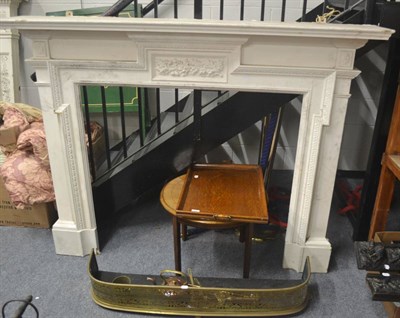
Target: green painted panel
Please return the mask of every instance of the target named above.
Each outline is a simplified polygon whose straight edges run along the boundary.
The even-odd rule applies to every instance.
[[[120,102],[119,87],[115,86],[105,86],[106,108],[108,113],[120,112]],[[99,86],[87,86],[87,90],[89,106],[89,113],[102,113],[102,108],[101,91]],[[138,112],[138,107],[137,88],[133,87],[123,87],[124,107],[125,112]],[[84,107],[83,97],[81,98],[82,107]],[[82,86],[81,89],[81,97],[83,94]]]

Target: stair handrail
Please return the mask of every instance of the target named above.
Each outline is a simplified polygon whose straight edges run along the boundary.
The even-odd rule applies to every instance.
[[[354,9],[356,7],[365,2],[367,1],[365,0],[360,0],[358,1],[340,13],[341,14],[336,15],[329,20],[328,22],[331,23],[343,16],[347,13]]]
[[[135,8],[137,8],[137,0],[118,0],[118,1],[103,13],[102,16],[116,16],[122,11],[130,4],[135,1]],[[156,1],[157,1],[157,5],[163,2],[164,0],[153,0],[142,9],[142,16],[146,15],[156,7]],[[135,10],[135,15],[137,14],[137,10]]]
[[[150,11],[154,10],[154,9],[156,5],[155,3],[157,0],[153,0],[142,9],[142,16],[143,16],[147,15]],[[165,0],[158,0],[157,4],[157,5],[163,2]]]
[[[132,0],[118,0],[115,4],[110,7],[104,12],[103,12],[102,16],[116,16],[130,4],[134,1]]]

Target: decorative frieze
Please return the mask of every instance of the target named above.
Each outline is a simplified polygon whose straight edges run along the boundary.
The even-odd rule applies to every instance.
[[[216,81],[220,82],[226,80],[227,68],[227,62],[225,57],[188,57],[182,56],[178,57],[156,56],[154,58],[154,73],[153,78],[156,80],[168,80],[172,79],[185,81],[188,80],[193,80],[208,81],[212,82]]]

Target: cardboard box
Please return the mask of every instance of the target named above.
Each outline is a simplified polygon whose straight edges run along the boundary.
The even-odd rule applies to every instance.
[[[374,240],[376,242],[380,242],[388,244],[392,243],[390,242],[400,241],[400,232],[394,231],[387,231],[383,232],[379,232],[375,233]],[[400,303],[396,302],[383,302],[384,307],[387,313],[389,318],[400,318]]]
[[[0,145],[6,146],[9,145],[16,144],[18,136],[18,127],[11,127],[9,128],[1,128],[0,131]]]
[[[9,195],[5,187],[2,179],[0,177],[0,226],[32,227],[37,228],[50,228],[58,218],[54,203],[45,203],[33,205],[32,207],[28,207],[24,209],[16,209],[12,203],[11,203]]]

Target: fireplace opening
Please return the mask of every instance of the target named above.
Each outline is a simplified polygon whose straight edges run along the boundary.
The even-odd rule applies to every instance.
[[[255,226],[255,240],[269,239],[271,234],[284,233],[288,222],[289,205],[300,120],[302,95],[256,93],[231,91],[195,90],[176,88],[151,88],[124,86],[81,85],[79,89],[89,163],[100,244],[104,246],[109,238],[111,224],[117,224],[120,216],[126,213],[132,213],[149,198],[157,201],[161,186],[167,181],[183,173],[191,163],[213,163],[258,164],[263,170],[270,211],[270,225]],[[147,173],[142,171],[148,169],[146,156],[150,155],[149,160],[156,158],[164,163],[157,169],[151,168]],[[125,203],[119,202],[114,209],[104,208],[104,202],[117,200],[123,196]],[[136,186],[112,179],[122,180],[119,176],[130,174]],[[117,199],[112,196],[116,186],[119,194]],[[200,134],[201,143],[195,141],[195,134]],[[115,188],[113,193],[106,193],[109,188]],[[136,185],[144,182],[144,186]]]

